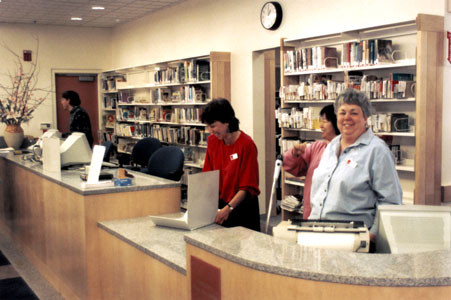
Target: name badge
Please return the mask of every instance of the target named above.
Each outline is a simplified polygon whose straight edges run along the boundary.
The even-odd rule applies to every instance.
[[[233,160],[238,159],[238,155],[239,154],[235,153],[231,155],[230,156],[230,160]]]
[[[348,159],[346,162],[347,165],[353,168],[356,168],[357,167],[357,163],[353,160],[352,159]]]

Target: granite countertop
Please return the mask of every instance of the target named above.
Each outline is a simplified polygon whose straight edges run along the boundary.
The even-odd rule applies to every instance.
[[[186,242],[226,259],[254,269],[276,274],[310,280],[359,285],[378,286],[404,286],[408,287],[451,286],[451,251],[447,250],[408,254],[381,254],[353,253],[336,250],[305,247],[261,233],[251,231],[242,227],[235,227],[201,231],[195,231],[184,236]]]
[[[179,229],[156,226],[148,216],[139,218],[99,222],[98,226],[127,243],[133,246],[154,258],[176,270],[186,276],[186,250],[184,237],[189,231]],[[201,232],[210,228],[216,228],[221,226],[214,225],[195,230]]]
[[[114,186],[110,187],[83,188],[80,174],[85,172],[82,170],[64,170],[56,173],[44,171],[41,163],[27,159],[31,155],[15,155],[12,153],[3,153],[0,156],[13,163],[30,171],[35,174],[67,188],[81,195],[89,195],[136,191],[163,188],[177,187],[181,185],[180,183],[162,178],[128,170],[126,171],[134,176],[133,185],[129,186],[119,187]],[[117,168],[111,168],[104,171],[111,173],[116,177],[118,170]]]
[[[352,253],[336,250],[303,247],[291,242],[275,238],[269,235],[249,230],[243,227],[227,228],[216,225],[212,225],[193,231],[188,231],[155,226],[149,217],[99,222],[98,226],[131,245],[171,267],[181,273],[186,275],[186,243],[196,246],[223,258],[250,268],[279,275],[309,280],[359,285],[376,286],[416,287],[437,286],[451,286],[451,251],[438,251],[410,254],[380,254]]]

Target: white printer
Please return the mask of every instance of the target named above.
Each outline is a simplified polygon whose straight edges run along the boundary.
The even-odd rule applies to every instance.
[[[368,229],[363,222],[345,221],[308,220],[304,221],[283,221],[273,228],[273,236],[291,241],[296,242],[300,245],[310,247],[335,249],[353,252],[369,252],[370,238]]]

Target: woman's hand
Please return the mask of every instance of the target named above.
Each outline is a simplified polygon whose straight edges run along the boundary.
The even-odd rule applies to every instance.
[[[217,224],[221,224],[228,219],[230,212],[231,214],[231,210],[227,205],[218,211],[218,212],[216,216],[216,220],[215,221]]]
[[[306,147],[307,147],[307,143],[305,142],[303,143],[294,145],[292,151],[293,156],[297,158],[304,154]]]

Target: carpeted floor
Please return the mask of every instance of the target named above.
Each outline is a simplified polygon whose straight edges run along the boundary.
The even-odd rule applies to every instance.
[[[0,299],[5,300],[16,300],[14,299],[32,300],[39,299],[33,292],[23,279],[20,276],[0,250]]]

